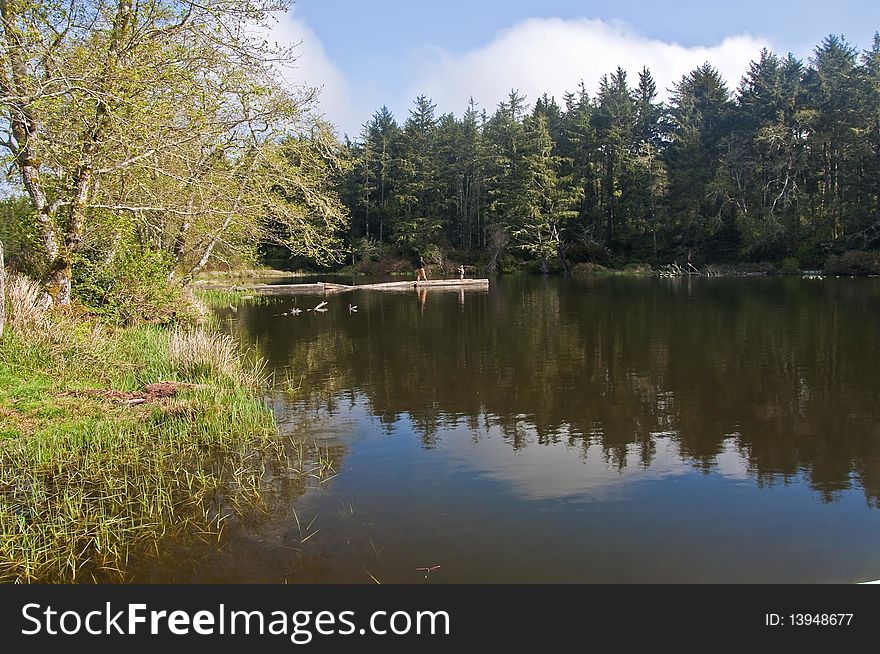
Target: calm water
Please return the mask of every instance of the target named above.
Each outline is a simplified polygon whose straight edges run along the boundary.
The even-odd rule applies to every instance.
[[[316,439],[339,475],[324,484],[277,484],[270,517],[238,529],[224,550],[178,578],[203,581],[430,582],[851,582],[880,578],[880,279],[564,279],[528,277],[494,279],[490,292],[360,293],[330,297],[328,313],[277,316],[291,306],[312,307],[321,298],[303,296],[226,312],[232,333],[261,352],[284,387],[270,399],[283,429],[296,438]],[[426,577],[417,568],[440,565]]]

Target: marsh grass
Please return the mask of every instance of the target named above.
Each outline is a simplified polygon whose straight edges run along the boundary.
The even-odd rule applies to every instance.
[[[243,269],[225,270],[203,271],[198,275],[198,280],[252,279],[253,278],[277,278],[303,276],[314,274],[306,271],[288,271],[271,268],[241,268]]]
[[[167,329],[152,325],[116,328],[72,312],[46,312],[40,309],[23,323],[24,311],[0,341],[0,582],[124,581],[131,578],[130,562],[161,556],[167,545],[215,541],[229,520],[260,509],[267,467],[323,473],[325,466],[306,463],[307,450],[287,447],[278,435],[272,414],[260,397],[261,370],[253,359],[242,355],[230,337],[195,330]],[[105,391],[134,392],[159,379],[187,383],[176,396],[131,406]]]
[[[207,308],[212,309],[236,308],[245,303],[257,305],[268,304],[275,302],[276,298],[269,296],[265,296],[255,295],[252,291],[233,289],[197,289],[193,291],[193,296]]]
[[[243,386],[253,386],[259,382],[258,370],[248,370],[243,366],[237,345],[230,336],[218,333],[208,333],[200,330],[184,329],[179,328],[171,332],[168,344],[168,353],[171,365],[177,373],[190,380],[200,380],[221,379],[228,380]]]
[[[45,319],[45,313],[43,299],[44,294],[37,283],[22,275],[9,273],[5,290],[8,309],[7,319],[11,327],[23,329],[42,326]]]

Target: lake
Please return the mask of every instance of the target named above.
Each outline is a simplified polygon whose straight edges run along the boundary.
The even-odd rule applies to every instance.
[[[278,387],[269,399],[283,431],[293,439],[319,443],[319,459],[333,466],[333,478],[305,485],[275,483],[269,515],[232,529],[225,547],[197,565],[167,573],[174,581],[416,583],[587,582],[853,582],[880,578],[880,279],[741,278],[503,277],[493,280],[489,291],[357,292],[328,297],[328,312],[280,316],[292,306],[313,307],[321,297],[281,298],[222,311],[231,333],[265,358]]]

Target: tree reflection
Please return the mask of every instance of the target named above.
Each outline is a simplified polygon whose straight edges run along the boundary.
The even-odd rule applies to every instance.
[[[487,293],[432,292],[430,303],[418,296],[359,292],[359,314],[348,314],[345,300],[332,301],[328,315],[276,318],[277,306],[243,306],[232,328],[258,347],[275,370],[301,382],[296,406],[333,410],[335,403],[365,397],[374,416],[391,429],[406,413],[428,447],[435,447],[448,427],[463,422],[478,436],[497,426],[512,449],[563,443],[584,454],[590,444],[600,444],[609,463],[622,468],[635,447],[641,466],[650,467],[658,434],[675,439],[682,456],[700,470],[713,471],[726,443],[733,442],[759,484],[783,483],[802,474],[827,502],[857,481],[875,507],[880,499],[880,369],[878,360],[880,285],[874,280],[728,279],[502,279]]]

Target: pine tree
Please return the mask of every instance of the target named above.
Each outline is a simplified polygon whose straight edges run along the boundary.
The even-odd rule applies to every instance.
[[[525,133],[522,122],[525,111],[525,97],[512,90],[507,101],[501,103],[493,116],[487,123],[484,131],[488,149],[486,160],[487,208],[490,220],[509,234],[520,228],[527,209],[528,202],[526,196],[528,189],[530,172],[525,161]]]
[[[691,257],[695,248],[703,244],[722,227],[721,212],[723,204],[718,196],[712,192],[711,185],[716,176],[724,137],[728,129],[732,104],[728,90],[717,70],[707,63],[683,77],[674,88],[671,100],[671,113],[672,123],[671,142],[666,152],[666,161],[669,179],[670,212],[681,253]]]
[[[856,50],[842,38],[830,34],[816,50],[805,80],[810,103],[815,111],[815,120],[811,126],[814,131],[811,150],[814,154],[814,163],[820,171],[821,205],[821,221],[831,239],[841,238],[846,231],[848,193],[855,187],[855,170],[857,163],[859,110],[857,106],[858,88]]]
[[[619,67],[615,72],[602,78],[593,119],[602,160],[601,197],[605,218],[605,236],[608,242],[614,241],[617,221],[624,218],[617,215],[618,204],[623,192],[620,183],[621,175],[632,151],[633,133],[635,125],[635,108],[634,99],[626,79],[626,72]]]
[[[801,123],[802,64],[791,55],[784,60],[764,49],[757,62],[753,62],[740,85],[718,180],[716,186],[733,208],[746,256],[755,258],[782,257],[791,253],[790,243],[797,237],[799,224],[797,214],[805,172],[805,147]]]
[[[436,148],[438,120],[435,116],[435,106],[427,96],[421,95],[416,99],[408,120],[404,123],[397,162],[398,174],[395,200],[400,209],[394,228],[395,238],[398,244],[408,247],[420,248],[433,241],[442,228],[440,200],[442,194],[436,182],[439,178],[440,164]]]
[[[528,171],[527,181],[523,191],[522,216],[512,233],[520,248],[536,257],[541,264],[543,272],[547,272],[547,261],[552,258],[557,258],[563,271],[567,274],[569,270],[565,257],[567,242],[566,233],[569,222],[577,217],[577,208],[581,190],[572,177],[559,174],[562,168],[561,158],[554,153],[554,144],[544,114],[538,112],[525,120],[524,127],[525,149],[523,163]]]

